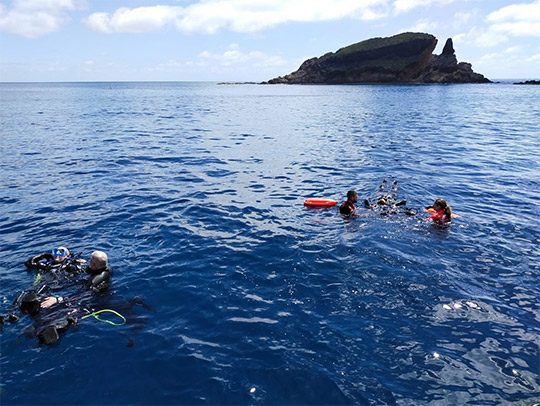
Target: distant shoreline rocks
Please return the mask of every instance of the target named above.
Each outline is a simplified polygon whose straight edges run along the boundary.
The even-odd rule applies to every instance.
[[[258,82],[218,82],[217,85],[244,85],[257,84],[261,84]]]
[[[265,84],[387,84],[464,83],[493,83],[481,74],[473,72],[471,64],[457,61],[451,37],[447,40],[441,55],[432,55],[438,41],[433,35],[422,33],[404,33],[390,37],[369,39],[340,49],[334,53],[330,52],[322,56],[309,59],[302,63],[298,70],[287,75],[278,77],[262,83]]]
[[[526,80],[528,81],[520,82],[516,82],[513,84],[518,85],[540,85],[540,80]]]

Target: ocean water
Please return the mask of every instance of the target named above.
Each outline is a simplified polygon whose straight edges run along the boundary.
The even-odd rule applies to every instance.
[[[87,258],[95,248],[107,252],[115,272],[110,307],[127,317],[128,323],[118,327],[89,317],[73,326],[53,346],[38,346],[37,338],[25,337],[22,330],[33,321],[27,316],[1,327],[1,404],[184,405],[354,404],[359,405],[529,405],[540,403],[540,290],[540,87],[509,84],[402,86],[300,86],[222,85],[215,83],[88,83],[10,84],[0,84],[1,203],[0,222],[0,313],[6,312],[20,291],[31,287],[36,274],[24,268],[26,258],[63,244]],[[360,207],[364,198],[374,199],[381,181],[398,181],[399,195],[418,215],[386,215]],[[345,219],[335,209],[308,209],[302,203],[308,197],[328,197],[342,202],[348,189],[358,190],[361,217]],[[450,227],[439,228],[427,222],[423,208],[438,198],[445,198],[459,216]],[[136,296],[149,306],[125,306]]]

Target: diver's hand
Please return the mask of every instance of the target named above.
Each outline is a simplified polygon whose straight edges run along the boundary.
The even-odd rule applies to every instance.
[[[41,304],[41,308],[47,308],[52,306],[62,301],[62,298],[60,297],[50,296],[52,297],[47,297]]]

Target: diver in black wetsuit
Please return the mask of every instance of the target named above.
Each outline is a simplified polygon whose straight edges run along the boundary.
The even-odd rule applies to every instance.
[[[23,314],[29,314],[35,322],[25,330],[25,335],[38,337],[41,343],[52,344],[58,340],[58,333],[66,330],[70,324],[74,324],[78,317],[70,314],[77,309],[88,311],[97,298],[94,294],[106,292],[109,288],[112,275],[112,271],[108,266],[107,255],[101,251],[93,251],[86,273],[90,276],[85,278],[81,275],[83,259],[75,264],[66,264],[66,259],[69,254],[66,248],[60,247],[66,251],[53,252],[53,260],[48,260],[48,254],[41,254],[30,259],[25,265],[54,273],[66,271],[67,265],[71,266],[71,274],[80,276],[64,280],[64,284],[59,284],[59,279],[51,280],[51,285],[43,282],[33,290],[21,292],[13,304],[10,315],[0,317],[1,323],[6,319],[13,322],[18,321],[19,316],[12,311],[18,307]],[[60,292],[74,287],[78,289],[64,297],[59,295],[49,296],[42,300],[43,296],[51,291]]]
[[[103,292],[109,288],[110,282],[112,275],[112,269],[108,267],[108,260],[107,256],[104,252],[100,251],[94,251],[91,256],[90,263],[86,271],[90,276],[86,282],[86,286],[91,290],[95,292]]]
[[[84,281],[84,285],[74,294],[64,297],[56,295],[45,298],[40,305],[41,309],[48,309],[58,304],[63,303],[60,309],[61,319],[56,316],[48,318],[44,317],[39,323],[43,326],[36,333],[42,343],[51,344],[57,341],[59,337],[58,333],[66,330],[70,324],[74,324],[78,319],[77,311],[81,309],[89,313],[89,309],[95,299],[92,293],[103,293],[107,291],[110,285],[112,275],[112,271],[108,264],[108,258],[105,252],[99,251],[94,251],[91,256],[86,272],[90,276]],[[62,315],[62,310],[67,313]],[[70,311],[66,312],[69,306]]]
[[[111,300],[111,295],[107,294],[111,281],[112,271],[108,264],[107,254],[100,251],[93,251],[86,273],[90,276],[84,281],[84,285],[75,293],[65,297],[55,296],[50,296],[41,302],[40,321],[30,328],[30,335],[37,335],[41,343],[52,344],[59,339],[59,333],[63,332],[72,324],[76,324],[79,320],[104,311],[113,311],[109,308],[117,309],[114,313],[125,321],[127,316],[132,327],[140,328],[146,324],[143,317],[137,316],[133,310],[134,306],[141,306],[150,311],[155,310],[146,304],[143,297],[135,297],[129,301],[121,300]],[[134,339],[123,333],[121,334],[128,338],[128,347],[134,346]],[[116,312],[121,311],[126,317]],[[40,327],[36,331],[36,325]]]
[[[381,215],[393,215],[402,212],[408,215],[415,215],[418,213],[414,209],[402,207],[408,202],[405,200],[397,201],[397,195],[398,191],[397,180],[394,180],[391,184],[390,190],[388,190],[388,184],[387,179],[383,179],[382,184],[378,187],[377,200],[377,205],[372,205],[367,198],[363,201],[365,206],[374,209],[379,209]]]
[[[94,251],[91,256],[88,267],[86,268],[86,272],[89,276],[84,283],[84,289],[93,291],[97,293],[106,291],[109,287],[112,275],[112,271],[108,266],[108,258],[105,252],[99,251]],[[41,304],[41,308],[47,308],[55,304],[63,301],[63,298],[58,296],[49,296]]]
[[[355,210],[356,208],[354,204],[358,202],[358,196],[357,192],[353,190],[349,190],[347,193],[347,200],[343,202],[339,208],[340,213],[346,216],[358,216],[358,215]]]
[[[43,253],[32,257],[25,262],[25,266],[29,269],[34,269],[39,271],[34,284],[36,285],[39,283],[51,285],[60,285],[66,280],[74,279],[77,274],[83,273],[83,265],[86,261],[80,258],[80,253],[73,256],[66,247],[61,246],[52,250],[51,253]]]
[[[67,330],[70,325],[76,324],[81,320],[92,316],[99,320],[115,325],[130,324],[130,330],[135,331],[145,326],[148,316],[140,315],[133,308],[140,306],[150,311],[156,311],[146,303],[144,297],[137,296],[129,300],[116,299],[108,292],[111,284],[112,271],[108,264],[107,254],[98,250],[92,253],[89,265],[86,269],[87,277],[80,274],[70,280],[63,280],[63,287],[59,287],[57,282],[53,289],[42,283],[39,289],[35,288],[31,291],[22,291],[14,302],[15,306],[21,314],[28,314],[34,322],[22,331],[27,338],[39,338],[39,345],[45,344],[50,345],[58,341],[59,334]],[[111,313],[121,320],[118,324],[99,318],[98,314],[105,314],[111,317]],[[120,334],[128,339],[127,347],[133,347],[134,339],[122,331]],[[6,319],[14,323],[18,318],[14,314],[10,314]],[[0,319],[0,324],[7,317],[3,315]],[[53,297],[51,293],[57,293]]]
[[[67,247],[61,246],[48,253],[44,253],[31,257],[25,262],[25,266],[29,269],[34,269],[39,271],[34,281],[34,287],[28,290],[22,291],[14,301],[7,315],[0,315],[0,324],[6,319],[10,321],[18,321],[19,317],[17,310],[21,309],[23,313],[35,314],[40,310],[39,299],[48,291],[53,290],[57,290],[68,284],[78,283],[79,277],[77,276],[83,272],[83,265],[86,261],[79,258],[80,254],[72,255]],[[38,300],[38,306],[34,305],[36,300]]]
[[[79,255],[72,256],[69,250],[65,247],[62,246],[57,248],[53,249],[51,253],[43,253],[32,257],[25,262],[25,266],[30,269],[35,269],[47,272],[55,272],[62,271],[75,273],[80,272],[81,269],[80,264],[84,263],[87,261],[77,258]]]

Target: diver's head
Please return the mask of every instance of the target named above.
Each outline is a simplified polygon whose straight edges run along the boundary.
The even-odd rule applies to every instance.
[[[65,259],[70,255],[69,251],[66,247],[60,246],[60,247],[53,249],[52,252],[54,262],[59,263],[63,261]]]
[[[447,202],[443,199],[436,199],[433,205],[433,208],[436,210],[446,210],[447,206]]]
[[[353,190],[349,190],[347,194],[347,200],[351,201],[352,203],[356,203],[358,200],[358,196],[357,192]]]
[[[94,251],[91,255],[89,266],[91,270],[98,270],[106,268],[108,264],[108,259],[107,254],[101,251]]]
[[[21,303],[20,308],[23,312],[28,313],[31,315],[34,315],[38,313],[40,309],[40,302],[35,292],[27,292],[22,299]]]

